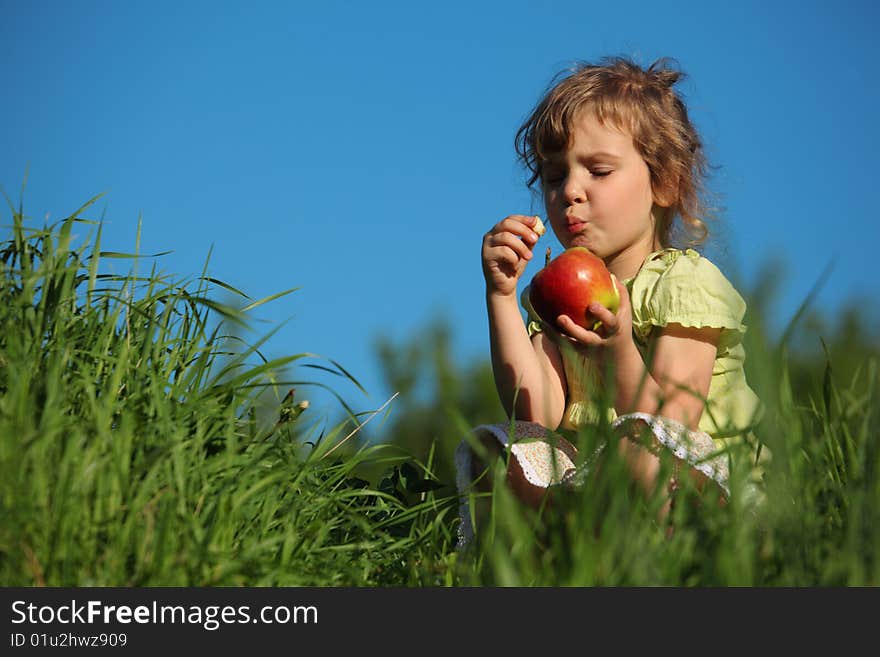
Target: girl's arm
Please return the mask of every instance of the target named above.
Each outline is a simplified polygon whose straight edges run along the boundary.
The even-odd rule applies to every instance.
[[[659,415],[677,420],[692,430],[697,430],[702,414],[712,375],[720,330],[709,328],[698,329],[670,323],[665,327],[658,338],[649,372],[633,342],[622,342],[620,349],[614,351],[616,393],[615,408],[619,415],[636,411]],[[655,454],[630,440],[621,440],[617,448],[625,458],[635,478],[649,494],[654,490],[660,470],[660,460]],[[690,475],[702,480],[697,470],[692,470]],[[663,515],[668,510],[664,504]]]
[[[648,370],[633,340],[632,333],[632,311],[626,286],[617,281],[621,302],[617,315],[596,303],[589,309],[605,325],[604,336],[577,326],[571,319],[563,316],[559,318],[559,325],[577,347],[589,346],[601,348],[603,356],[614,361],[615,409],[618,415],[638,411],[665,416],[679,421],[692,429],[696,429],[701,418],[713,371],[720,329],[686,327],[676,324],[670,324],[663,328],[657,340],[653,359]]]
[[[557,348],[545,333],[539,333],[530,339],[522,319],[516,297],[487,297],[491,353],[494,378],[501,403],[510,417],[539,423],[554,430],[562,420],[565,404],[565,380],[561,357]]]
[[[497,224],[484,236],[482,251],[483,270],[486,281],[486,297],[493,371],[496,385],[502,405],[511,417],[540,423],[549,428],[556,428],[561,420],[565,402],[565,383],[559,351],[546,335],[540,334],[530,339],[520,312],[516,289],[518,280],[532,256],[532,250],[539,237],[532,230],[536,223],[536,217],[511,215]]]
[[[692,429],[697,430],[704,408],[704,401],[708,394],[715,361],[720,329],[686,327],[671,323],[663,329],[657,340],[653,359],[649,372],[633,342],[624,342],[613,356],[616,364],[615,372],[616,394],[615,409],[620,414],[636,411],[658,414],[677,420]]]

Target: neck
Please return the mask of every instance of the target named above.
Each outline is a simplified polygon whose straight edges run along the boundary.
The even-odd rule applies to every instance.
[[[664,247],[656,237],[652,236],[650,238],[611,255],[605,259],[606,268],[621,281],[633,278],[638,272],[648,256],[652,253],[660,250]]]

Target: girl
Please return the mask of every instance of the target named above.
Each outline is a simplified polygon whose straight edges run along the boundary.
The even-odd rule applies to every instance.
[[[573,428],[597,421],[602,412],[633,439],[640,428],[651,428],[653,442],[644,447],[638,440],[620,442],[633,476],[647,490],[655,489],[660,450],[669,449],[695,476],[711,479],[727,491],[727,461],[704,458],[755,422],[761,405],[744,378],[744,301],[715,265],[692,249],[673,248],[676,223],[695,246],[707,237],[701,193],[707,167],[701,141],[674,86],[681,76],[662,59],[645,70],[627,59],[616,58],[581,66],[551,88],[516,134],[517,152],[530,173],[529,187],[539,183],[549,224],[564,248],[583,246],[602,259],[616,280],[621,302],[617,314],[595,304],[587,310],[603,323],[598,331],[585,330],[565,315],[545,325],[528,306],[528,289],[521,297],[529,319],[524,323],[518,304],[516,287],[539,239],[540,218],[510,214],[484,235],[482,249],[493,370],[499,396],[514,424],[478,428],[477,435],[487,446],[512,444],[511,466],[524,476],[510,477],[520,498],[537,505],[535,490],[557,482],[565,476],[548,465],[571,469],[574,453],[571,444],[555,452],[516,441],[526,436],[546,436],[546,429]],[[457,453],[460,489],[465,489],[474,473],[472,453],[464,440]],[[611,408],[596,408],[596,386],[609,386],[614,395]]]

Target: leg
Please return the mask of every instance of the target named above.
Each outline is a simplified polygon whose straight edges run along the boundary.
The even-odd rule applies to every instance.
[[[708,487],[716,486],[724,492],[717,482],[699,470],[686,460],[674,455],[669,446],[660,442],[656,435],[644,421],[639,420],[624,427],[624,431],[619,432],[618,452],[624,459],[630,474],[646,495],[659,494],[666,498],[659,512],[659,520],[665,518],[671,510],[676,491],[680,490],[682,471],[697,491],[702,494]],[[662,487],[658,487],[658,477],[661,471],[661,454],[671,458],[672,474]],[[709,441],[710,444],[696,446],[696,448],[708,454],[715,449],[710,438],[691,431],[690,436]],[[719,504],[724,507],[728,501],[723,493],[719,498]]]
[[[550,436],[544,427],[530,422],[516,422],[512,424],[482,425],[474,430],[474,435],[483,449],[477,450],[463,439],[456,451],[456,483],[461,500],[459,512],[461,519],[460,546],[466,545],[474,536],[469,493],[477,493],[473,510],[473,519],[479,527],[489,516],[492,500],[487,496],[494,488],[493,474],[499,458],[506,461],[504,480],[516,498],[536,511],[550,504],[549,495],[559,487],[550,485],[561,481],[564,476],[573,472],[577,451],[571,443],[558,436]],[[508,444],[513,446],[508,454]]]
[[[536,510],[540,508],[550,488],[533,485],[526,476],[521,461],[512,453],[508,459],[507,450],[493,437],[482,433],[479,438],[482,445],[486,448],[488,457],[486,462],[482,461],[477,455],[472,453],[471,462],[471,478],[475,483],[477,490],[484,492],[491,492],[493,488],[492,471],[492,466],[498,458],[507,459],[507,465],[505,481],[517,498],[528,506]]]

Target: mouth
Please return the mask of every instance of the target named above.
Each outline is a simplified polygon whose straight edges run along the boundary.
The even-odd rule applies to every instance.
[[[569,220],[566,226],[567,233],[574,234],[581,232],[586,226],[586,222],[581,221],[577,220]]]

